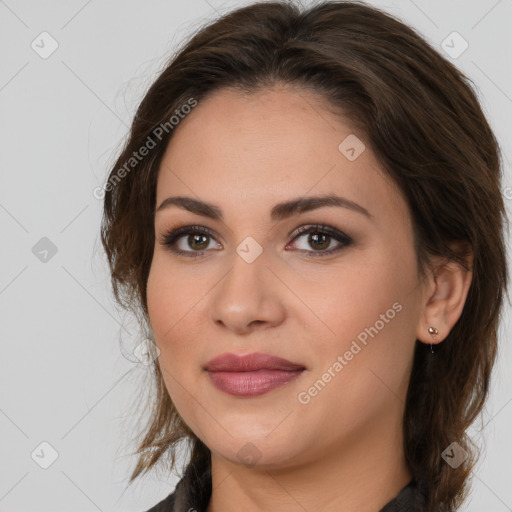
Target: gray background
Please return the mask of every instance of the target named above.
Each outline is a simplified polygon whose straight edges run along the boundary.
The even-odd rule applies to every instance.
[[[91,192],[103,184],[142,94],[175,46],[199,25],[233,8],[252,2],[203,0],[142,2],[113,0],[109,2],[76,0],[65,2],[0,0],[0,141],[0,226],[2,237],[0,284],[0,337],[2,345],[0,364],[0,511],[143,511],[165,497],[175,487],[176,475],[155,474],[126,489],[126,481],[135,458],[130,457],[130,434],[136,430],[132,407],[148,368],[124,358],[118,342],[123,313],[114,306],[98,235],[102,204]],[[512,111],[512,73],[511,52],[512,0],[369,1],[401,17],[425,35],[437,48],[455,30],[470,44],[466,51],[452,60],[475,82],[481,101],[503,149],[506,175],[504,189],[509,210],[512,197],[511,155]],[[501,350],[486,414],[471,432],[477,442],[486,442],[486,450],[475,473],[472,493],[464,510],[474,512],[503,512],[512,509],[512,488],[510,481],[512,414],[512,363],[510,314],[508,304],[501,328]],[[51,50],[52,39],[39,35],[46,30],[59,46],[53,54],[42,59],[41,53]],[[51,462],[52,449],[40,443],[48,442],[59,457],[45,470],[39,465]],[[453,42],[454,50],[461,50],[460,41]],[[130,339],[123,339],[123,346],[130,346]]]

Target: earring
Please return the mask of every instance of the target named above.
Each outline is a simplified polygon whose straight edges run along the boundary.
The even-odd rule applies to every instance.
[[[430,326],[428,330],[429,334],[431,334],[433,338],[434,342],[438,333],[438,330],[434,327]],[[433,349],[433,345],[431,342],[431,353],[434,353]]]

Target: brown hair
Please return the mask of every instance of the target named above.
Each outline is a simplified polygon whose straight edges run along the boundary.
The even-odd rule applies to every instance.
[[[480,412],[488,394],[491,370],[496,359],[499,316],[508,282],[503,232],[506,217],[500,189],[501,165],[499,146],[483,113],[468,78],[430,46],[418,33],[391,15],[360,2],[331,1],[305,9],[288,2],[260,2],[231,12],[196,32],[171,59],[145,95],[135,115],[127,142],[111,171],[105,193],[101,239],[109,261],[114,295],[118,303],[148,319],[146,287],[154,245],[154,212],[158,169],[172,132],[168,120],[193,98],[198,102],[217,89],[229,87],[248,92],[278,84],[299,85],[317,93],[336,111],[358,127],[386,172],[400,188],[411,210],[420,271],[424,272],[432,255],[441,255],[466,267],[466,253],[457,253],[449,243],[459,240],[473,253],[472,281],[461,317],[433,356],[428,345],[417,341],[403,422],[405,456],[412,475],[426,489],[430,511],[449,510],[461,504],[467,494],[468,479],[477,457],[477,448],[465,432]],[[153,467],[167,451],[166,461],[174,468],[178,441],[190,442],[192,464],[206,461],[210,452],[181,419],[166,390],[157,359],[153,368],[156,387],[152,413],[136,452],[139,457],[130,482]],[[151,138],[158,126],[168,126],[164,136],[161,128],[156,146],[119,180],[119,169]],[[458,468],[451,468],[440,455],[455,440],[470,456]]]

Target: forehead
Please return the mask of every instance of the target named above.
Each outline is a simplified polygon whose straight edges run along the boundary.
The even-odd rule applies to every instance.
[[[230,89],[217,91],[200,102],[175,128],[160,167],[157,190],[157,205],[169,195],[187,195],[220,205],[224,211],[239,215],[241,211],[260,210],[292,197],[336,193],[357,202],[369,210],[395,209],[397,215],[405,215],[405,204],[393,183],[380,167],[363,134],[356,132],[345,119],[332,113],[322,98],[302,88],[277,87],[247,94]],[[343,153],[351,145],[360,155],[353,159],[353,153]]]

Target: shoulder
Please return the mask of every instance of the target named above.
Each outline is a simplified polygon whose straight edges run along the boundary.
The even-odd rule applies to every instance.
[[[175,510],[176,492],[173,492],[164,499],[145,512],[174,512]]]
[[[383,508],[378,512],[423,512],[427,510],[427,501],[425,493],[421,485],[413,479],[409,484],[404,487],[398,495]]]

